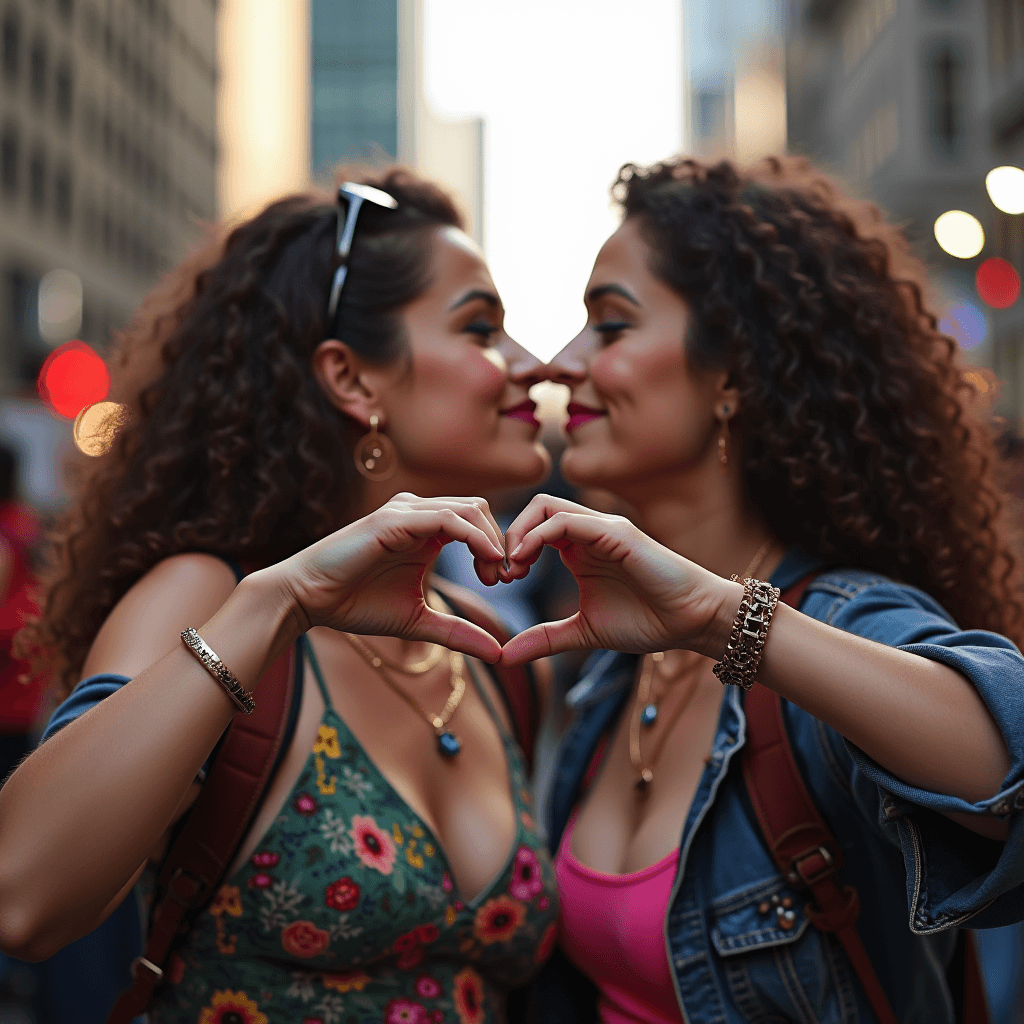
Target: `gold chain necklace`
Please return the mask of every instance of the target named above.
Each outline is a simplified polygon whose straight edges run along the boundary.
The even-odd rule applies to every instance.
[[[653,693],[653,683],[656,672],[664,662],[665,652],[657,652],[643,657],[640,678],[631,713],[629,740],[629,754],[631,762],[638,775],[636,787],[640,794],[645,794],[654,777],[653,768],[672,727],[690,704],[696,692],[701,675],[699,661],[692,673],[693,677],[689,690],[665,728],[661,741],[646,760],[643,756],[641,738],[644,729],[650,729],[658,719],[658,705],[666,688],[660,688],[658,693]],[[741,579],[751,577],[761,565],[772,545],[770,538],[762,544],[745,570]]]
[[[437,740],[438,752],[446,758],[452,758],[461,751],[461,743],[457,736],[447,729],[447,725],[461,701],[466,689],[463,673],[464,659],[460,652],[448,651],[451,690],[443,709],[438,714],[432,714],[423,709],[417,701],[389,678],[383,668],[384,662],[373,648],[351,634],[342,633],[350,644],[393,691],[420,715],[424,717],[434,730]]]
[[[357,648],[373,669],[379,669],[383,667],[406,674],[415,675],[425,674],[439,663],[446,649],[437,644],[431,644],[430,653],[422,660],[405,664],[389,660],[354,634],[345,633],[346,637],[353,646]]]

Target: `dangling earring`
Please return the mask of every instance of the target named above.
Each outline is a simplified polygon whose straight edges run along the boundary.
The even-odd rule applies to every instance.
[[[729,421],[728,415],[729,411],[728,407],[723,407],[722,414],[723,417],[718,442],[720,469],[722,473],[727,473],[728,461]]]
[[[364,436],[356,445],[354,456],[355,465],[359,472],[367,478],[376,481],[383,481],[389,479],[397,469],[397,454],[393,444],[385,435],[378,433],[379,418],[375,415],[370,415],[370,433]]]

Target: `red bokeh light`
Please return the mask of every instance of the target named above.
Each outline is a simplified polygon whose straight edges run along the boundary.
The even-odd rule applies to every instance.
[[[104,361],[86,344],[76,339],[57,348],[48,356],[41,369],[37,382],[37,390],[41,399],[51,411],[60,416],[72,419],[84,408],[105,399],[109,393],[110,377]]]
[[[1015,303],[1020,293],[1021,284],[1019,276],[1013,266],[1005,260],[994,257],[985,260],[979,267],[976,273],[976,284],[979,296],[989,306],[999,309],[1008,308]]]

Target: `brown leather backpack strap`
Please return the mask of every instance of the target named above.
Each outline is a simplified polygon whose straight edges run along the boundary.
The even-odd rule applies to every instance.
[[[523,752],[528,771],[532,770],[535,739],[539,728],[541,712],[533,670],[528,664],[512,668],[501,666],[487,666],[498,681],[513,724],[515,736]],[[431,584],[457,614],[485,630],[503,645],[512,638],[507,626],[489,604],[472,591],[435,576]]]
[[[105,1024],[126,1024],[147,1009],[155,987],[162,978],[164,965],[175,941],[188,926],[190,917],[206,903],[225,875],[266,790],[290,725],[290,709],[295,687],[296,650],[294,646],[273,664],[259,684],[257,706],[252,715],[237,715],[229,727],[201,791],[183,827],[162,863],[144,954],[132,964],[133,984],[118,998]]]
[[[855,926],[860,910],[857,889],[840,883],[836,875],[845,862],[841,847],[819,813],[805,785],[795,760],[782,715],[782,704],[776,693],[756,683],[746,695],[747,740],[741,756],[742,774],[762,833],[779,870],[793,884],[803,884],[813,896],[805,911],[812,925],[821,931],[834,933],[842,946],[880,1024],[899,1024]],[[807,577],[782,594],[782,600],[796,608],[813,577]]]

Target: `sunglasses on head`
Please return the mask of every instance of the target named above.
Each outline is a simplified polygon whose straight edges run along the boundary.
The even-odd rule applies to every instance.
[[[398,202],[388,193],[370,186],[352,182],[343,182],[338,189],[337,198],[339,206],[336,237],[335,256],[336,263],[330,293],[328,308],[328,323],[333,325],[340,301],[341,293],[347,275],[348,261],[358,217],[364,203],[368,202],[382,208],[393,209],[398,208]],[[342,202],[348,204],[344,219],[341,215]]]

